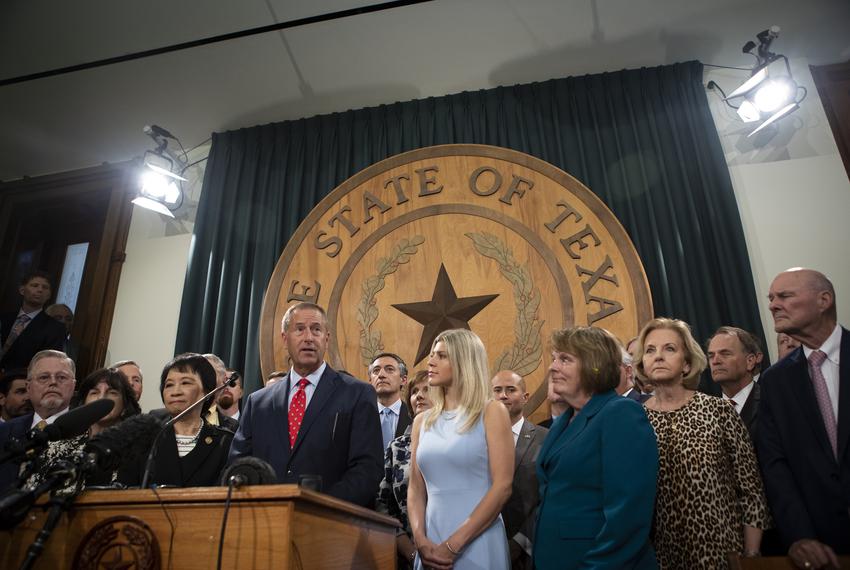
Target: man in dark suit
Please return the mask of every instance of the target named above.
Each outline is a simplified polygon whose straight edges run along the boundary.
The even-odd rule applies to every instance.
[[[536,475],[536,460],[548,430],[524,419],[523,410],[529,396],[524,379],[513,371],[499,371],[491,380],[494,398],[503,403],[507,409],[510,417],[515,445],[515,469],[511,496],[501,511],[509,543],[512,570],[529,570],[533,567],[531,557],[533,550],[534,528],[539,497],[538,483]]]
[[[27,390],[33,410],[32,412],[0,424],[0,450],[4,449],[10,438],[21,438],[34,429],[42,429],[53,422],[68,410],[75,387],[75,363],[63,353],[55,350],[44,350],[33,356],[28,372]],[[10,487],[17,479],[18,465],[8,462],[0,466],[0,491]],[[62,442],[51,442],[51,446]]]
[[[18,311],[0,315],[0,370],[20,368],[27,368],[32,357],[38,352],[45,349],[63,350],[66,334],[65,326],[46,314],[42,309],[51,296],[51,281],[46,273],[38,271],[24,277],[18,290],[22,298],[22,305]]]
[[[760,399],[760,386],[754,380],[754,375],[759,373],[759,356],[761,349],[758,341],[754,335],[738,327],[722,326],[714,333],[707,343],[707,354],[712,380],[721,387],[722,397],[732,405],[743,421],[750,433],[751,437],[755,437],[758,419],[758,410]]]
[[[382,353],[375,357],[370,366],[368,371],[370,382],[375,389],[377,396],[377,402],[382,431],[382,438],[385,449],[393,439],[402,435],[411,423],[411,417],[401,398],[401,391],[408,378],[407,364],[397,355],[392,353]]]
[[[637,387],[635,383],[635,377],[633,365],[633,358],[625,349],[621,347],[621,352],[622,360],[620,368],[620,382],[615,390],[617,394],[633,400],[641,404],[651,397],[651,395],[642,393]]]
[[[293,365],[287,377],[272,385],[250,394],[243,408],[238,429],[230,450],[230,461],[243,456],[254,456],[269,462],[276,472],[279,483],[298,483],[303,476],[319,476],[324,493],[364,506],[373,504],[383,472],[383,452],[380,421],[376,412],[376,394],[371,385],[333,370],[323,360],[329,336],[326,314],[322,308],[312,303],[299,303],[289,308],[283,317],[282,336]]]
[[[799,568],[838,567],[835,554],[850,554],[850,332],[838,325],[834,288],[831,282],[820,272],[797,268],[780,273],[771,284],[769,296],[776,332],[786,333],[801,342],[802,346],[764,372],[759,382],[761,389],[760,415],[756,443],[768,500],[781,536],[789,547],[788,554]]]

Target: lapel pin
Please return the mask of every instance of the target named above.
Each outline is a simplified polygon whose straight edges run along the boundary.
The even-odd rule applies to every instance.
[[[206,444],[210,444],[213,442],[213,438],[210,436],[206,436],[205,440],[204,440]]]

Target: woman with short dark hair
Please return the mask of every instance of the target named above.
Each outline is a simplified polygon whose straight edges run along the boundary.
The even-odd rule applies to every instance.
[[[151,484],[185,487],[192,486],[212,486],[218,484],[220,473],[226,464],[230,443],[234,434],[226,429],[208,424],[203,418],[212,402],[205,402],[194,408],[178,421],[164,431],[156,443],[155,460],[149,478]],[[173,419],[204,395],[209,393],[216,388],[216,373],[209,361],[200,354],[186,353],[176,357],[164,367],[161,375],[160,392],[167,411]],[[144,465],[143,461],[128,470],[122,469],[119,479],[128,486],[139,485],[143,477]]]
[[[654,493],[658,464],[656,440],[643,408],[635,401],[618,396],[615,391],[620,379],[621,350],[618,341],[607,331],[591,327],[576,327],[555,331],[552,336],[552,362],[548,370],[553,391],[566,401],[568,408],[551,426],[537,459],[540,503],[533,559],[537,570],[585,568],[656,569],[655,557],[649,538],[654,502]]]

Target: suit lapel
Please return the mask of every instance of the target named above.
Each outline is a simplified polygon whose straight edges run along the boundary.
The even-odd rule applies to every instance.
[[[518,438],[515,450],[515,468],[519,467],[530,448],[536,428],[532,423],[525,419],[523,422]]]
[[[306,409],[291,456],[295,455],[316,419],[321,415],[322,409],[335,391],[340,380],[337,372],[330,368],[330,366],[326,366],[324,373],[323,373]]]
[[[760,388],[758,384],[754,382],[752,389],[741,411],[741,418],[749,430],[757,414],[760,398]]]
[[[290,376],[288,373],[280,382],[272,387],[273,393],[270,394],[272,402],[272,415],[271,417],[275,419],[274,423],[278,431],[278,439],[281,443],[283,462],[284,466],[288,464],[291,454],[289,443],[289,430],[288,403],[290,388]],[[285,384],[279,389],[275,390],[281,383]],[[283,421],[276,421],[276,418],[283,418]]]
[[[555,419],[552,424],[540,452],[539,457],[540,464],[545,467],[549,460],[553,449],[557,444],[559,440],[570,423],[570,419],[574,413],[573,409],[568,408],[563,414]]]
[[[587,403],[580,412],[567,427],[564,433],[552,447],[550,452],[554,455],[562,448],[578,437],[586,428],[590,419],[598,413],[607,402],[614,398],[620,398],[614,391],[609,391],[603,393],[594,395]]]
[[[842,327],[839,369],[839,404],[837,444],[838,456],[840,461],[848,451],[848,441],[850,441],[850,332]]]
[[[400,410],[399,417],[395,434],[396,438],[404,434],[407,428],[411,423],[410,415],[404,402],[403,401]]]

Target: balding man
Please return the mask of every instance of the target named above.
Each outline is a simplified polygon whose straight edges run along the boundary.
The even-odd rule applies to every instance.
[[[850,554],[850,333],[838,324],[834,286],[821,272],[797,268],[780,273],[771,284],[769,298],[776,332],[788,334],[803,344],[762,374],[759,428],[756,440],[767,496],[779,531],[789,549],[788,554],[799,568],[838,568],[835,554]]]
[[[511,496],[502,511],[507,537],[508,535],[513,570],[532,569],[531,554],[533,550],[533,542],[535,510],[539,502],[538,485],[536,474],[536,460],[548,430],[524,419],[523,410],[529,396],[524,379],[513,371],[500,371],[491,380],[494,398],[501,402],[507,408],[511,421],[515,447],[515,470]]]

